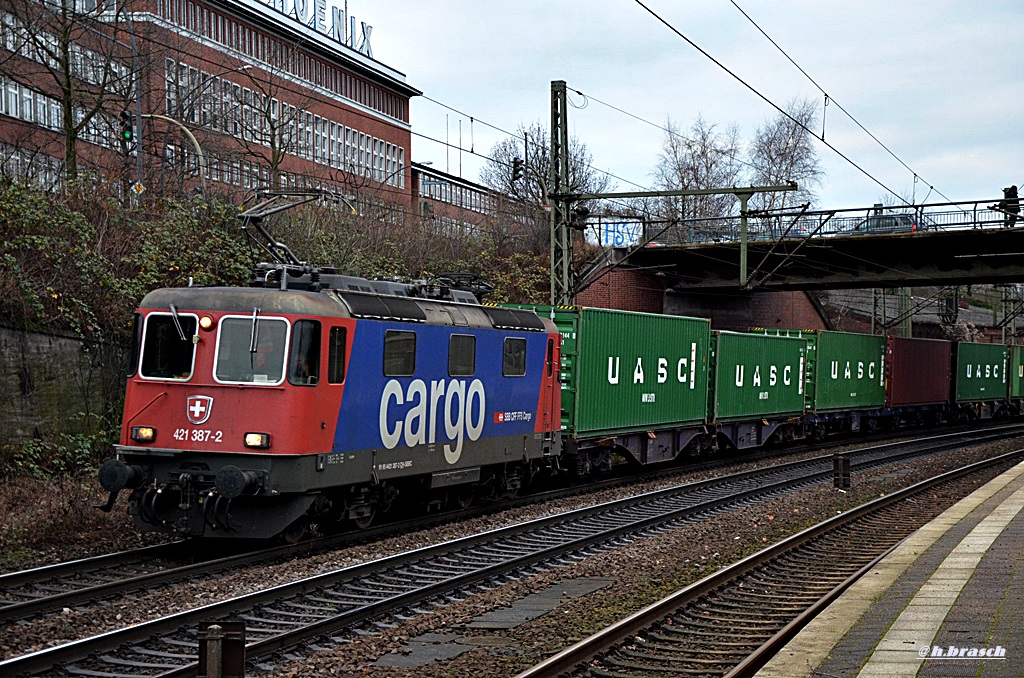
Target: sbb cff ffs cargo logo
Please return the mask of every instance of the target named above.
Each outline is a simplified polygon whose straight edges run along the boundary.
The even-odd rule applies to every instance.
[[[513,422],[532,421],[533,412],[525,411],[512,411],[508,412],[494,412],[494,423],[499,424]]]

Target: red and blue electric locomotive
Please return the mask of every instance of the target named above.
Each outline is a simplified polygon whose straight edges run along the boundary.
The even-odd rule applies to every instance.
[[[117,457],[100,467],[101,484],[111,493],[108,509],[121,489],[131,490],[129,510],[139,527],[190,536],[299,537],[310,525],[349,520],[364,526],[396,499],[466,503],[476,492],[507,497],[543,466],[556,464],[560,453],[559,333],[552,322],[529,311],[480,306],[470,293],[435,286],[433,298],[410,296],[424,291],[422,286],[365,280],[283,265],[261,265],[252,287],[159,289],[145,296],[136,314],[135,341]]]

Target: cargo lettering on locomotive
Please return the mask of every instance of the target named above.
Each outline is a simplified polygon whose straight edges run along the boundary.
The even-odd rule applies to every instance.
[[[429,387],[422,378],[410,381],[405,391],[398,380],[392,379],[386,384],[381,397],[379,413],[379,427],[382,444],[388,449],[394,449],[401,443],[408,447],[437,443],[438,417],[443,415],[442,420],[447,441],[455,441],[455,448],[446,443],[443,448],[446,461],[450,464],[456,464],[461,456],[464,438],[475,441],[481,437],[484,426],[486,403],[485,389],[480,379],[475,379],[467,385],[465,380],[430,380]],[[395,409],[392,417],[392,402]],[[409,405],[403,412],[400,408]]]
[[[695,384],[696,356],[696,343],[691,343],[690,357],[680,357],[676,363],[676,380],[680,383],[689,383],[690,389],[694,388]],[[617,356],[608,356],[608,362],[607,379],[609,384],[616,385],[620,383],[620,366],[621,358]],[[669,376],[669,360],[663,357],[659,357],[656,362],[657,366],[657,384],[667,383]],[[644,384],[646,379],[643,364],[643,357],[638,356],[633,373],[633,384]],[[646,400],[643,402],[653,402],[653,400]]]

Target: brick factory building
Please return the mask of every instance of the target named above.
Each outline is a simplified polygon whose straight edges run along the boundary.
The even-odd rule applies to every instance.
[[[79,92],[70,114],[81,126],[76,160],[83,170],[110,177],[118,172],[152,191],[205,184],[227,192],[243,192],[258,186],[324,188],[413,207],[409,99],[421,93],[401,73],[373,58],[371,28],[343,7],[328,5],[325,0],[132,0],[117,4],[100,0],[64,0],[74,12],[64,24],[57,13],[40,21],[40,3],[30,0],[0,0],[0,25],[4,47],[16,57],[4,62],[2,114],[11,119],[2,132],[4,165],[35,169],[36,176],[58,175],[65,159],[64,116],[59,75],[65,61]],[[126,148],[122,135],[127,125],[135,137]],[[71,38],[66,46],[59,36],[66,27]]]

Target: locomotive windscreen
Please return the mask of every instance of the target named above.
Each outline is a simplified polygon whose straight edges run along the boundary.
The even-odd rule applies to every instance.
[[[287,325],[283,319],[261,318],[256,329],[256,342],[255,351],[251,350],[254,330],[252,317],[229,317],[222,320],[218,338],[216,365],[216,379],[221,382],[272,384],[282,383],[284,376],[284,362]]]

